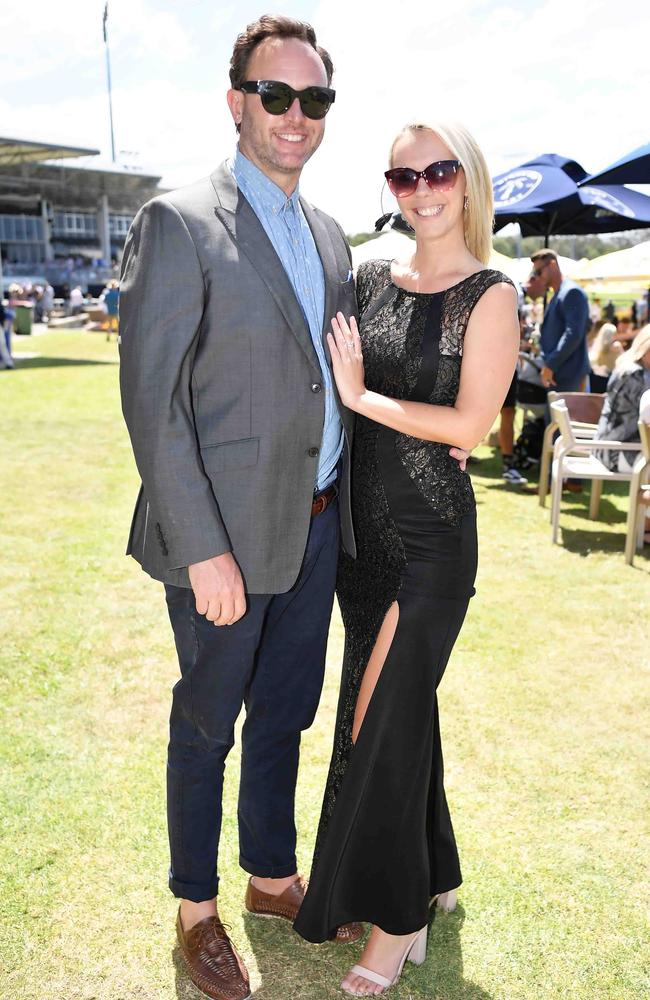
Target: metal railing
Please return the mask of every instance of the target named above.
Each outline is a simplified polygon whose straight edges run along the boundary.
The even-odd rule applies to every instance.
[[[3,282],[5,287],[12,283],[25,284],[23,283],[40,284],[47,282],[54,286],[68,285],[69,287],[80,286],[83,291],[87,291],[90,285],[97,286],[119,276],[119,268],[106,266],[76,266],[70,267],[66,261],[55,261],[38,264],[32,263],[3,263]]]

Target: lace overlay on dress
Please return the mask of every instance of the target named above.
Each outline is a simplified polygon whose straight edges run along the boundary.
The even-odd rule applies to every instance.
[[[453,406],[458,394],[465,332],[473,309],[484,292],[493,284],[504,281],[513,284],[502,272],[487,269],[473,275],[444,292],[430,294],[413,294],[392,284],[389,261],[371,261],[360,267],[358,277],[361,331],[368,388],[396,398],[411,399],[422,367],[424,331],[430,309],[435,309],[440,326],[437,370],[431,391],[417,398],[438,405]],[[450,455],[448,444],[427,441],[402,434],[396,434],[395,446],[402,463],[430,507],[448,524],[457,524],[462,516],[474,508],[475,501],[470,478]],[[394,288],[394,293],[364,327],[363,315],[372,301],[387,288]]]

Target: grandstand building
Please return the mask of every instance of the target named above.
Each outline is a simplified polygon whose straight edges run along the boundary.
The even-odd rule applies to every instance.
[[[46,279],[55,286],[74,281],[87,287],[93,280],[101,282],[111,275],[120,260],[126,234],[134,215],[142,204],[158,193],[160,177],[118,164],[103,167],[95,159],[99,150],[0,137],[0,251],[4,284],[22,277]]]

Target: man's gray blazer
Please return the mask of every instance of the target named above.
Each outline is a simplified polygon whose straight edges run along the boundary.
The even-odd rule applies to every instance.
[[[189,587],[188,565],[231,550],[241,568],[248,593],[284,593],[296,582],[305,550],[324,419],[324,386],[307,322],[282,264],[255,213],[237,187],[225,163],[206,179],[151,200],[139,211],[127,236],[121,274],[120,311],[122,405],[142,483],[136,506],[127,550],[154,579]],[[357,315],[349,249],[342,230],[333,219],[301,201],[325,271],[324,335],[337,311]],[[349,502],[350,446],[353,418],[336,397],[346,434],[340,504],[342,539],[347,552],[355,553]]]

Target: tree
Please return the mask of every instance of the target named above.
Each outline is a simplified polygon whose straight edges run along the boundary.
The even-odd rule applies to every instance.
[[[549,238],[549,246],[560,255],[580,259],[584,257],[592,259],[612,251],[634,246],[650,237],[649,230],[639,229],[617,234],[574,236],[558,236]],[[543,237],[526,237],[510,236],[506,237],[497,235],[493,239],[494,249],[511,257],[520,256],[526,257],[544,246]]]

